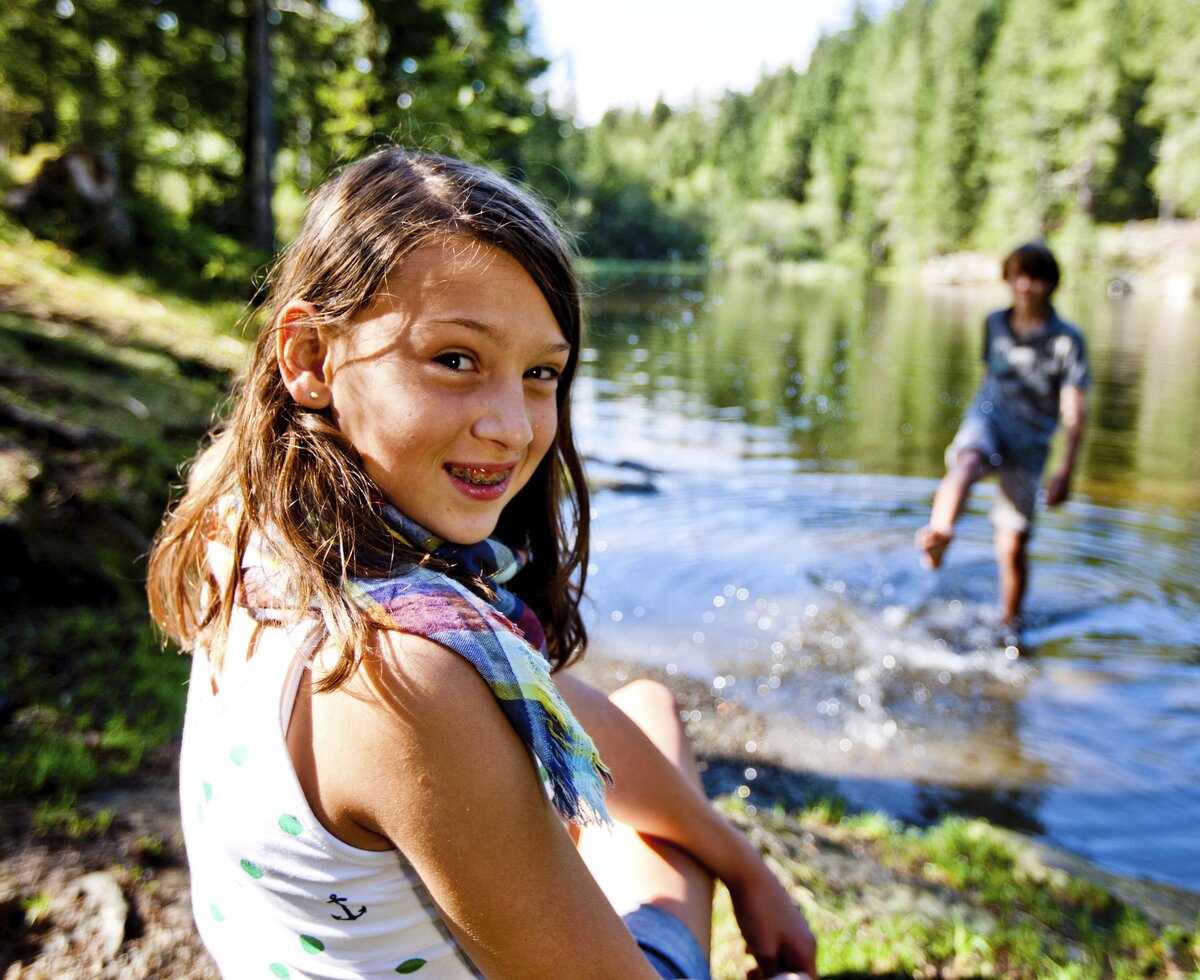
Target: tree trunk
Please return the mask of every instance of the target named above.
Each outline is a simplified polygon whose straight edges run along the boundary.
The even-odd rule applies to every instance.
[[[273,118],[274,110],[272,75],[269,41],[268,0],[247,0],[245,22],[246,84],[247,100],[243,150],[244,158],[244,186],[248,220],[245,231],[247,244],[270,252],[274,247],[274,227],[271,206],[273,191],[272,172],[275,150]]]

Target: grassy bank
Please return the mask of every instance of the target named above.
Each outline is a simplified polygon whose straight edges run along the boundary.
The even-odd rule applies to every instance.
[[[164,654],[146,619],[142,563],[182,461],[193,453],[242,356],[242,345],[233,335],[239,310],[232,304],[207,305],[143,292],[138,280],[121,280],[81,265],[68,253],[5,226],[0,229],[0,543],[7,565],[0,579],[0,720],[6,724],[0,747],[0,799],[24,799],[32,794],[68,796],[135,771],[147,755],[179,731],[186,663]]]
[[[820,803],[798,810],[752,810],[736,797],[721,797],[716,803],[757,845],[809,919],[820,941],[819,964],[825,980],[872,978],[1178,978],[1196,976],[1200,940],[1194,925],[1164,923],[1117,899],[1111,891],[1044,860],[1040,847],[981,821],[949,818],[930,828],[907,827],[874,814],[847,816],[836,804]],[[0,910],[11,927],[0,945],[0,972],[20,961],[35,976],[82,975],[84,963],[96,974],[207,980],[218,976],[190,923],[188,887],[173,790],[161,784],[137,791],[103,794],[82,806],[40,805],[23,836],[0,838]],[[100,874],[117,885],[140,920],[109,961],[101,962],[77,940],[86,925],[63,899],[80,873]],[[714,980],[742,980],[752,964],[744,952],[726,892],[719,889],[714,917]]]

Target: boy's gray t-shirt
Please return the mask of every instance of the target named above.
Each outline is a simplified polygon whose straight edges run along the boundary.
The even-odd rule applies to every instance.
[[[1077,328],[1063,320],[1051,309],[1042,330],[1029,338],[1017,338],[1010,326],[1012,309],[993,312],[986,318],[983,357],[988,370],[970,411],[986,415],[1015,453],[1033,463],[1039,456],[1043,460],[1058,419],[1061,387],[1068,386],[1087,388],[1090,378],[1083,336]]]

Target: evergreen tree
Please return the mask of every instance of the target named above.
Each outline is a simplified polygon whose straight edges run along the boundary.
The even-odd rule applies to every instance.
[[[1120,83],[1120,52],[1115,34],[1119,21],[1121,0],[1091,0],[1085,3],[1070,3],[1058,11],[1053,23],[1057,39],[1053,56],[1054,88],[1045,96],[1053,101],[1052,111],[1056,133],[1054,159],[1054,206],[1060,217],[1076,213],[1091,219],[1096,213],[1098,191],[1108,185],[1116,162],[1116,153],[1121,131],[1116,107]]]
[[[1125,0],[1120,5],[1114,30],[1120,63],[1120,79],[1114,107],[1120,132],[1115,151],[1116,158],[1106,185],[1098,190],[1095,212],[1097,220],[1107,222],[1152,218],[1156,215],[1157,204],[1150,178],[1154,165],[1154,151],[1161,137],[1158,128],[1143,118],[1149,86],[1163,60],[1152,55],[1156,45],[1150,40],[1161,36],[1163,7],[1155,0]]]
[[[918,205],[916,190],[918,139],[918,106],[920,99],[922,37],[924,5],[920,0],[911,0],[885,17],[862,48],[862,58],[858,65],[864,79],[882,74],[890,83],[867,88],[866,124],[861,135],[861,160],[855,174],[855,221],[875,263],[891,259],[912,260],[917,243]]]
[[[1002,0],[963,3],[959,0],[933,0],[929,8],[921,121],[922,129],[917,194],[922,221],[922,251],[937,254],[967,245],[986,187],[980,148],[984,99],[984,67],[993,44],[1002,9]]]
[[[1149,87],[1140,120],[1162,131],[1156,154],[1157,160],[1149,179],[1159,198],[1162,217],[1200,217],[1200,72],[1200,4],[1192,0],[1162,0],[1160,29],[1152,36],[1151,49],[1160,59],[1157,72]]]
[[[763,77],[753,91],[680,107],[659,102],[649,112],[614,112],[585,133],[553,113],[537,85],[548,63],[532,51],[520,0],[362,0],[360,16],[345,19],[320,0],[198,0],[11,0],[0,7],[0,155],[47,154],[81,144],[112,155],[137,216],[245,236],[256,214],[259,244],[269,243],[267,199],[288,233],[307,191],[337,166],[382,143],[398,141],[494,164],[532,183],[566,211],[594,254],[655,257],[703,254],[706,246],[769,257],[858,256],[899,263],[974,245],[993,247],[1052,232],[1087,240],[1095,222],[1200,213],[1200,74],[1200,0],[895,0],[877,21],[860,2],[848,27],[821,39],[803,68],[795,65]]]
[[[1011,241],[1038,237],[1047,233],[1051,207],[1051,181],[1055,124],[1047,96],[1053,89],[1052,57],[1055,40],[1051,28],[1056,6],[1054,0],[1009,0],[985,77],[986,99],[981,129],[987,136],[982,148],[988,189],[984,209],[975,234],[984,244],[999,247]]]

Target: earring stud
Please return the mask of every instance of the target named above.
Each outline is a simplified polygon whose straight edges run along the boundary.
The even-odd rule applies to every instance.
[[[310,399],[316,400],[320,398],[319,392],[314,391],[310,391],[309,394]]]

